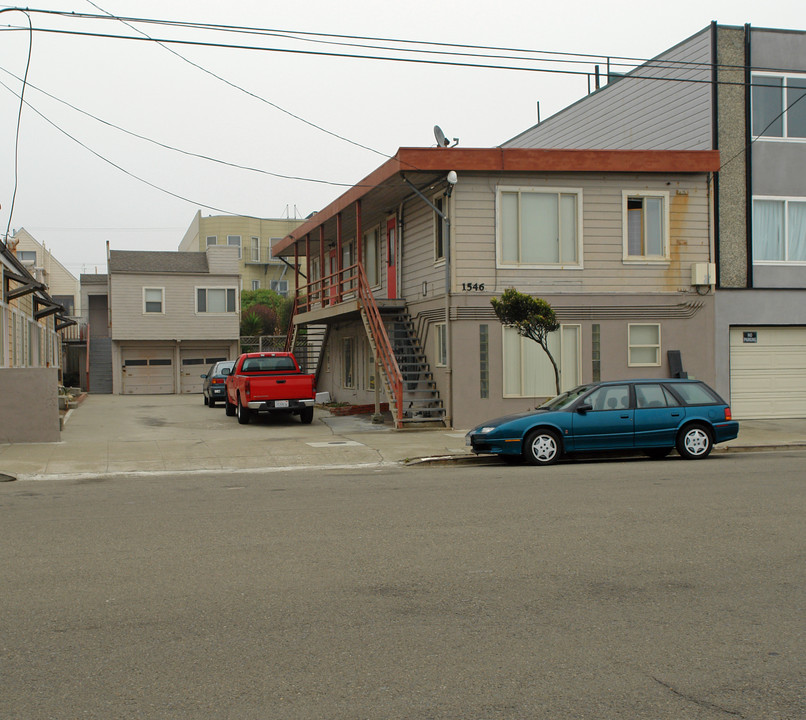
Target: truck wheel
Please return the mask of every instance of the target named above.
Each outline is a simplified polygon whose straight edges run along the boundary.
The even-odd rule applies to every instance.
[[[248,424],[250,420],[250,410],[242,405],[239,396],[237,407],[237,419],[240,424]]]
[[[231,417],[236,415],[236,406],[229,402],[228,397],[225,401],[225,414]]]
[[[312,407],[304,407],[300,412],[300,417],[301,423],[306,424],[310,424],[313,418],[314,410]]]

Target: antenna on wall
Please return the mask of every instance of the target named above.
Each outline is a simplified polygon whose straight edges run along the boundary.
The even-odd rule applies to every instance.
[[[434,125],[434,135],[438,146],[443,147],[454,147],[458,145],[459,139],[457,138],[453,138],[453,144],[452,146],[442,130],[438,125]]]

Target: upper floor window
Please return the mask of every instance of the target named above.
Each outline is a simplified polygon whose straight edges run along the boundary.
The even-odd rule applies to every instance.
[[[285,297],[288,293],[288,281],[284,280],[272,280],[270,289]]]
[[[535,266],[566,266],[581,267],[582,225],[581,219],[582,189],[498,188],[497,254],[499,267],[530,265]]]
[[[197,313],[232,313],[236,312],[236,292],[235,288],[197,288]]]
[[[795,263],[806,262],[806,199],[753,199],[753,262],[780,262]]]
[[[444,241],[445,237],[445,223],[444,218],[437,212],[433,212],[434,228],[434,236],[435,240],[434,247],[434,253],[435,261],[443,260],[445,257]],[[446,213],[447,204],[444,196],[435,197],[433,201],[436,208],[445,215]]]
[[[251,262],[260,262],[260,250],[259,237],[251,237]]]
[[[36,251],[26,251],[18,250],[17,253],[17,257],[19,261],[28,264],[36,264]]]
[[[251,283],[251,290],[259,290],[260,288],[260,280],[252,280]]]
[[[227,235],[227,244],[230,246],[237,246],[238,250],[238,258],[241,259],[241,236],[237,235]]]
[[[754,74],[752,78],[752,124],[754,137],[790,139],[806,139],[806,75],[780,75]]]
[[[624,237],[623,260],[628,261],[669,261],[669,238],[668,193],[663,192],[653,193],[623,191],[623,225]]]
[[[149,313],[164,314],[164,288],[143,288],[144,309],[144,313]]]
[[[206,239],[206,243],[207,247],[214,246],[217,244],[217,236],[213,235],[214,236],[207,236]]]
[[[71,316],[75,314],[74,309],[74,296],[70,295],[53,295],[53,300],[64,308],[64,314]]]
[[[282,237],[271,237],[269,241],[268,257],[264,260],[274,262],[282,262],[281,258],[275,258],[272,254],[272,249],[280,243],[284,238]]]

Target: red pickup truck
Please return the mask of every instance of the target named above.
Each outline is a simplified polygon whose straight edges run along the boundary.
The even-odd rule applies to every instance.
[[[284,352],[243,353],[237,360],[231,373],[226,379],[226,415],[237,416],[239,424],[248,424],[252,412],[279,412],[299,415],[302,423],[308,424],[312,422],[315,399],[315,379],[313,375],[302,373],[293,354]]]

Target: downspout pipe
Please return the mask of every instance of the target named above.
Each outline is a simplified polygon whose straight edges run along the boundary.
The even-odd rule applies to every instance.
[[[451,296],[451,224],[449,216],[441,210],[410,181],[402,175],[403,181],[443,220],[445,229],[444,235],[445,279],[445,313],[446,347],[447,404],[445,421],[449,428],[453,426],[452,417],[453,397],[452,358],[452,332],[450,318]],[[446,177],[447,187],[444,198],[449,201],[458,178],[455,171],[450,171]]]

